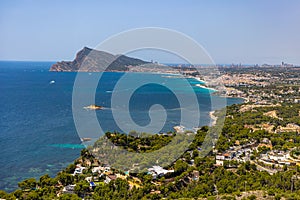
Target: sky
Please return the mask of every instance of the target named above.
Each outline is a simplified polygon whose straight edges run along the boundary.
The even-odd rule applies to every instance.
[[[265,63],[278,64],[283,61],[289,63],[300,64],[300,0],[226,0],[186,0],[182,1],[168,0],[131,0],[83,1],[67,0],[63,1],[57,0],[48,1],[12,0],[8,1],[0,0],[0,60],[58,61],[65,60],[73,60],[77,51],[86,46],[93,48],[107,38],[120,32],[135,28],[150,27],[159,27],[171,29],[184,33],[192,38],[202,45],[216,63],[228,63],[261,64]],[[177,57],[159,52],[149,52],[145,51],[134,54],[143,59],[152,59],[164,63],[179,62]]]

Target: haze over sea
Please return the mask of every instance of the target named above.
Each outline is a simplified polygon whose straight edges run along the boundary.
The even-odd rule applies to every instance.
[[[72,72],[48,72],[52,62],[16,62],[0,61],[0,113],[1,117],[0,124],[0,145],[1,149],[0,170],[0,190],[12,191],[17,188],[18,182],[30,177],[38,177],[44,174],[55,175],[80,155],[80,150],[82,146],[73,121],[72,110],[72,91],[76,73]],[[134,95],[132,99],[134,107],[132,107],[131,116],[137,124],[146,125],[149,123],[148,109],[150,105],[160,103],[168,110],[168,115],[167,122],[161,131],[169,131],[180,122],[180,114],[178,102],[174,97],[173,93],[163,87],[151,84],[139,89]],[[96,93],[96,104],[109,108],[110,104],[111,91],[118,80],[122,75],[122,73],[106,73],[103,77],[103,83]],[[200,125],[208,125],[210,121],[209,113],[211,109],[209,105],[209,90],[194,86],[200,83],[193,79],[188,79],[196,92],[200,107],[201,112]],[[119,130],[115,122],[114,123],[110,109],[97,111],[98,120],[101,117],[101,126],[110,131]],[[243,100],[238,98],[227,98],[227,105],[242,103]],[[167,78],[160,74],[144,74],[144,76],[151,76],[155,79]],[[179,81],[179,79],[173,78],[168,81]],[[55,83],[49,84],[53,79]],[[137,74],[133,76],[139,76],[142,74]],[[97,75],[97,72],[91,75]]]

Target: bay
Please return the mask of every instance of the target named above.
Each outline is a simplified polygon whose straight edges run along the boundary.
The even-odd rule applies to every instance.
[[[44,62],[0,61],[0,114],[1,118],[0,123],[0,145],[1,149],[0,170],[0,190],[11,191],[17,188],[17,183],[27,178],[33,177],[37,178],[46,173],[54,177],[56,174],[79,156],[82,145],[74,124],[72,110],[72,94],[76,73],[72,72],[50,72],[48,71],[53,62]],[[134,94],[131,99],[130,113],[134,122],[142,126],[147,125],[150,121],[148,113],[150,107],[154,104],[162,104],[167,111],[168,116],[167,121],[161,131],[172,131],[174,126],[179,124],[180,118],[180,106],[173,91],[167,89],[162,85],[152,84],[148,84],[139,88]],[[125,73],[112,73],[108,72],[101,75],[103,75],[96,91],[96,104],[108,108],[96,113],[99,121],[104,131],[122,131],[114,121],[110,107],[111,96],[115,85]],[[193,87],[198,99],[201,113],[200,125],[208,125],[210,122],[209,112],[213,109],[218,109],[218,107],[211,108],[209,99],[211,91],[195,86],[200,83],[191,79],[189,81]],[[171,81],[178,85],[175,92],[185,92],[185,88],[180,87],[180,79],[172,78],[167,79],[160,74],[143,74],[137,73],[132,75],[132,80],[137,76],[142,76],[160,81],[162,80]],[[242,103],[244,100],[237,98],[227,98],[227,105]],[[99,76],[99,73],[93,73],[89,76]],[[130,87],[130,81],[124,87]]]

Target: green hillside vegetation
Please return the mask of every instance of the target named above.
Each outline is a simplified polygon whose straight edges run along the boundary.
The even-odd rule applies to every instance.
[[[256,165],[250,161],[243,162],[231,161],[224,161],[224,166],[216,166],[215,153],[227,150],[238,141],[242,144],[253,142],[259,143],[263,138],[267,138],[271,141],[273,148],[282,150],[293,149],[293,156],[300,156],[300,134],[296,132],[275,133],[264,130],[254,130],[244,126],[268,123],[277,127],[293,123],[300,126],[300,118],[299,114],[300,104],[290,104],[269,108],[263,107],[250,111],[240,112],[241,105],[234,105],[227,108],[227,114],[221,134],[214,150],[204,157],[201,156],[201,146],[206,135],[212,129],[206,126],[199,129],[193,141],[185,153],[167,168],[175,171],[155,179],[148,173],[131,173],[124,179],[118,178],[107,183],[104,182],[104,178],[98,178],[96,188],[91,187],[85,178],[92,175],[91,168],[97,164],[101,165],[101,160],[97,161],[87,150],[83,150],[80,158],[53,178],[45,175],[38,180],[28,179],[19,183],[19,189],[9,194],[1,190],[0,198],[9,199],[78,199],[82,198],[87,199],[177,199],[181,198],[194,199],[198,198],[213,199],[219,198],[226,199],[234,199],[238,198],[251,199],[259,198],[256,194],[260,192],[262,198],[281,199],[300,199],[300,167],[296,165],[292,166],[287,166],[272,175],[265,171],[259,171]],[[140,152],[155,151],[170,143],[176,134],[159,134],[146,137],[136,137],[137,133],[133,132],[131,134],[107,133],[106,137],[114,144],[133,152]],[[69,184],[76,184],[73,194],[62,194],[62,189]],[[72,176],[77,163],[87,167],[82,174]],[[263,114],[272,110],[276,110],[279,117],[284,118],[281,121]],[[261,149],[261,152],[254,153],[253,157],[257,156],[268,149]],[[112,168],[112,173],[125,174]],[[137,186],[132,186],[133,182]]]

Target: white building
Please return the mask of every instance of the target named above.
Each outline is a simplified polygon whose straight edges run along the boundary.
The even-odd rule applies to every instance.
[[[216,155],[216,160],[225,160],[225,156],[223,155]]]
[[[224,165],[224,161],[222,160],[216,160],[216,165],[219,166],[223,166]]]
[[[82,174],[83,170],[87,168],[79,166],[78,166],[77,165],[73,174],[74,175],[78,174]]]
[[[173,170],[168,170],[164,169],[160,166],[153,166],[153,167],[148,169],[149,173],[152,174],[153,177],[156,178],[159,176],[162,176],[168,173],[172,173],[175,171]]]

